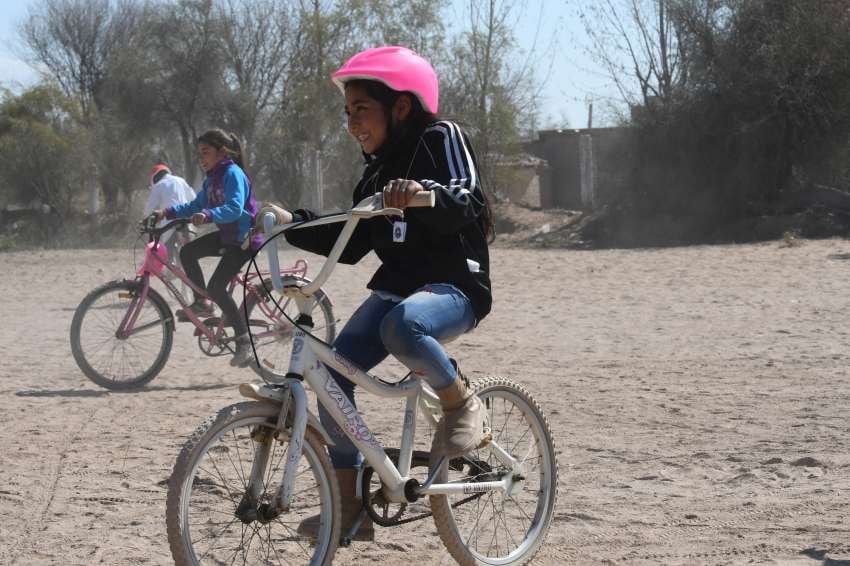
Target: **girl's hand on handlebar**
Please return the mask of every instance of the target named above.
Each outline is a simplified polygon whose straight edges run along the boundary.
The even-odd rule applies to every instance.
[[[191,219],[192,225],[199,226],[207,223],[207,216],[203,213],[196,213],[192,215]]]
[[[165,216],[165,211],[162,209],[157,209],[152,212],[150,216],[154,225],[161,221]]]
[[[384,208],[396,208],[402,210],[406,208],[415,194],[424,190],[421,184],[416,181],[407,179],[396,179],[389,182],[383,189],[383,204]]]

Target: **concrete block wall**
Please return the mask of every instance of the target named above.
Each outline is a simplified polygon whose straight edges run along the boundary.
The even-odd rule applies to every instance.
[[[527,152],[546,161],[548,168],[547,174],[540,177],[540,201],[542,207],[590,211],[615,202],[629,190],[629,179],[633,165],[628,149],[631,129],[625,128],[595,128],[595,129],[539,131],[537,140],[526,144]]]

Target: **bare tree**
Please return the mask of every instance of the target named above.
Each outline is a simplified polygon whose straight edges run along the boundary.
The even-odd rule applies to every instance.
[[[707,16],[712,12],[713,0],[603,0],[587,4],[580,12],[590,44],[590,54],[604,70],[619,92],[623,101],[632,106],[641,105],[648,108],[657,103],[668,103],[675,91],[684,87],[688,79],[688,50],[687,31],[681,24],[686,13],[691,18],[700,12]]]
[[[266,176],[273,180],[273,189],[276,197],[293,206],[305,204],[323,204],[323,198],[330,188],[329,201],[336,202],[340,200],[333,187],[327,187],[326,179],[346,178],[351,170],[350,147],[346,144],[339,93],[330,80],[330,75],[346,58],[363,46],[360,25],[364,13],[359,2],[348,0],[299,0],[294,13],[295,27],[292,64],[289,68],[276,111],[269,119],[269,129],[263,137],[262,158]]]
[[[513,3],[506,0],[470,0],[463,5],[467,20],[464,29],[452,39],[448,57],[437,67],[441,77],[441,105],[446,113],[460,118],[469,128],[485,171],[503,155],[519,151],[519,142],[526,125],[534,124],[534,118],[546,79],[538,70],[538,63],[547,57],[547,45],[534,45],[524,53],[519,47],[512,28],[521,11],[529,8],[527,3]],[[497,179],[492,178],[496,191],[500,190]]]
[[[51,78],[59,84],[66,95],[79,103],[81,123],[90,134],[84,138],[91,142],[83,156],[85,163],[81,165],[90,171],[90,179],[98,179],[98,185],[90,185],[92,209],[96,211],[98,188],[102,191],[108,207],[115,209],[122,185],[114,183],[115,172],[101,167],[104,162],[115,161],[107,153],[116,148],[111,144],[100,143],[99,134],[102,130],[98,123],[109,101],[106,95],[112,65],[121,52],[133,48],[140,35],[147,3],[127,0],[42,0],[32,6],[26,19],[19,29],[22,40],[29,50],[31,59],[45,66]]]
[[[410,48],[430,60],[435,60],[443,56],[445,29],[443,22],[444,14],[449,2],[445,0],[372,0],[365,6],[361,28],[366,42],[370,45],[400,45]]]
[[[185,177],[193,185],[199,176],[195,155],[195,142],[202,128],[209,126],[215,110],[224,97],[224,83],[221,78],[224,71],[223,25],[215,10],[213,0],[179,0],[156,13],[148,27],[149,52],[153,55],[149,70],[151,86],[159,103],[161,116],[175,128],[181,142]]]
[[[31,7],[27,18],[21,26],[19,32],[32,57],[32,62],[43,64],[68,96],[79,100],[85,121],[90,121],[103,101],[101,95],[108,73],[110,58],[138,34],[141,12],[140,3],[129,0],[42,0]]]
[[[585,9],[586,24],[596,55],[632,109],[635,141],[630,151],[635,154],[632,207],[646,214],[669,214],[732,218],[753,212],[778,211],[807,186],[806,175],[819,176],[838,147],[845,148],[850,127],[850,46],[850,8],[845,0],[607,0]]]
[[[222,26],[223,57],[225,68],[225,79],[229,88],[228,113],[231,120],[231,127],[249,142],[253,141],[258,118],[278,103],[285,90],[288,76],[295,64],[296,46],[299,40],[299,31],[292,3],[285,0],[224,0],[220,6]]]

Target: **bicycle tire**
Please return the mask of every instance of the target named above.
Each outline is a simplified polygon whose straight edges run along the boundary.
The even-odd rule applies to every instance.
[[[253,371],[266,382],[279,383],[284,380],[289,367],[291,348],[291,333],[294,327],[279,311],[272,301],[271,294],[274,288],[270,280],[264,279],[262,285],[256,284],[248,295],[245,308],[249,322],[249,329],[252,333],[253,345],[257,358],[249,364]],[[334,317],[332,302],[326,293],[320,289],[315,293],[316,305],[313,312],[314,320],[314,334],[331,345],[336,335],[336,321]],[[275,325],[281,331],[279,338],[270,341],[257,338],[252,328],[264,324]],[[278,305],[292,318],[297,318],[297,309],[292,308],[290,313],[289,308],[295,304],[285,298],[278,298]],[[260,309],[255,309],[261,301],[274,310],[275,317],[270,322],[268,316]],[[311,280],[301,277],[295,279],[306,284]],[[316,317],[317,309],[320,316]]]
[[[287,559],[302,553],[306,564],[330,565],[339,543],[341,524],[340,496],[335,473],[318,432],[308,427],[304,437],[302,460],[306,460],[307,468],[296,475],[304,482],[305,471],[313,470],[319,500],[318,507],[322,516],[332,518],[320,531],[320,539],[307,539],[295,533],[294,526],[300,518],[304,518],[313,507],[302,505],[312,491],[301,484],[294,485],[290,512],[263,523],[258,519],[246,523],[238,518],[237,513],[247,485],[246,470],[252,470],[253,461],[242,462],[243,456],[257,454],[257,445],[266,442],[270,443],[269,467],[262,471],[262,493],[256,505],[273,500],[284,463],[286,450],[281,448],[277,454],[276,444],[282,445],[289,439],[272,438],[281,406],[262,402],[242,402],[224,408],[206,421],[189,437],[178,456],[169,480],[166,504],[166,525],[169,544],[176,566],[202,566],[206,564],[232,563],[238,554],[242,564],[268,564],[271,556],[286,552]],[[209,512],[210,516],[203,521],[192,512],[194,502],[199,513]],[[210,531],[210,548],[203,549],[205,531]],[[296,514],[288,526],[280,518]],[[232,439],[235,443],[235,450],[223,444]],[[218,496],[224,503],[218,508],[213,499]],[[235,480],[225,476],[229,472],[236,476]],[[313,556],[307,557],[308,549],[313,549]],[[232,548],[229,541],[234,534],[235,538]]]
[[[522,437],[514,438],[507,425],[511,422],[513,409],[517,408],[528,421],[528,429],[534,438],[534,446],[538,446],[540,461],[536,471],[529,465],[525,469],[526,482],[522,491],[511,496],[497,491],[490,491],[477,498],[452,508],[452,500],[470,499],[468,495],[449,496],[445,495],[429,496],[434,521],[440,537],[451,556],[462,566],[485,565],[504,565],[517,566],[529,562],[541,547],[551,525],[557,496],[558,468],[551,429],[537,402],[525,388],[505,378],[489,377],[471,384],[473,392],[480,397],[488,412],[494,441],[514,456],[522,454],[526,444],[522,444]],[[528,526],[521,525],[520,533],[526,531],[518,544],[504,516],[488,521],[488,512],[499,512],[499,502],[503,511],[510,512],[512,503],[529,522]],[[502,524],[509,537],[504,546],[507,554],[494,556],[480,550],[478,537],[484,529],[491,546]],[[498,462],[486,446],[469,453],[467,457],[496,466]],[[455,477],[449,477],[449,467],[444,465],[436,477],[437,483],[460,480],[468,472],[455,472]],[[528,499],[537,499],[533,513],[526,514],[518,501],[521,495]],[[504,418],[495,411],[500,399],[512,402],[511,412]],[[512,551],[508,550],[508,543],[516,546]],[[500,551],[500,543],[496,542],[496,552]],[[473,523],[470,529],[466,519]]]
[[[136,370],[128,360],[131,356],[127,347],[133,344],[133,350],[138,356],[141,335],[135,335],[123,340],[114,336],[129,305],[120,293],[132,296],[140,291],[142,285],[132,280],[111,281],[98,287],[85,296],[75,311],[72,321],[70,335],[71,348],[74,359],[84,375],[101,387],[112,390],[129,390],[143,387],[158,375],[167,361],[173,344],[173,318],[170,309],[165,301],[154,289],[150,288],[141,312],[150,312],[153,317],[145,323],[151,325],[151,333],[146,332],[144,338],[153,338],[152,347],[156,349],[150,361],[142,361]],[[94,349],[86,347],[96,333],[94,311],[101,313],[101,335],[95,339]],[[112,344],[111,353],[105,360],[106,364],[101,364],[95,354],[106,344]],[[111,295],[112,304],[97,305],[98,301]],[[157,332],[162,332],[157,345]],[[87,326],[87,320],[92,320],[92,324]]]

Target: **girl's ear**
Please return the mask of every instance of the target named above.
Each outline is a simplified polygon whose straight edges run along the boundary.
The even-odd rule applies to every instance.
[[[401,94],[396,100],[393,106],[392,115],[395,122],[404,121],[409,117],[412,109],[412,102],[409,95],[405,94]]]

